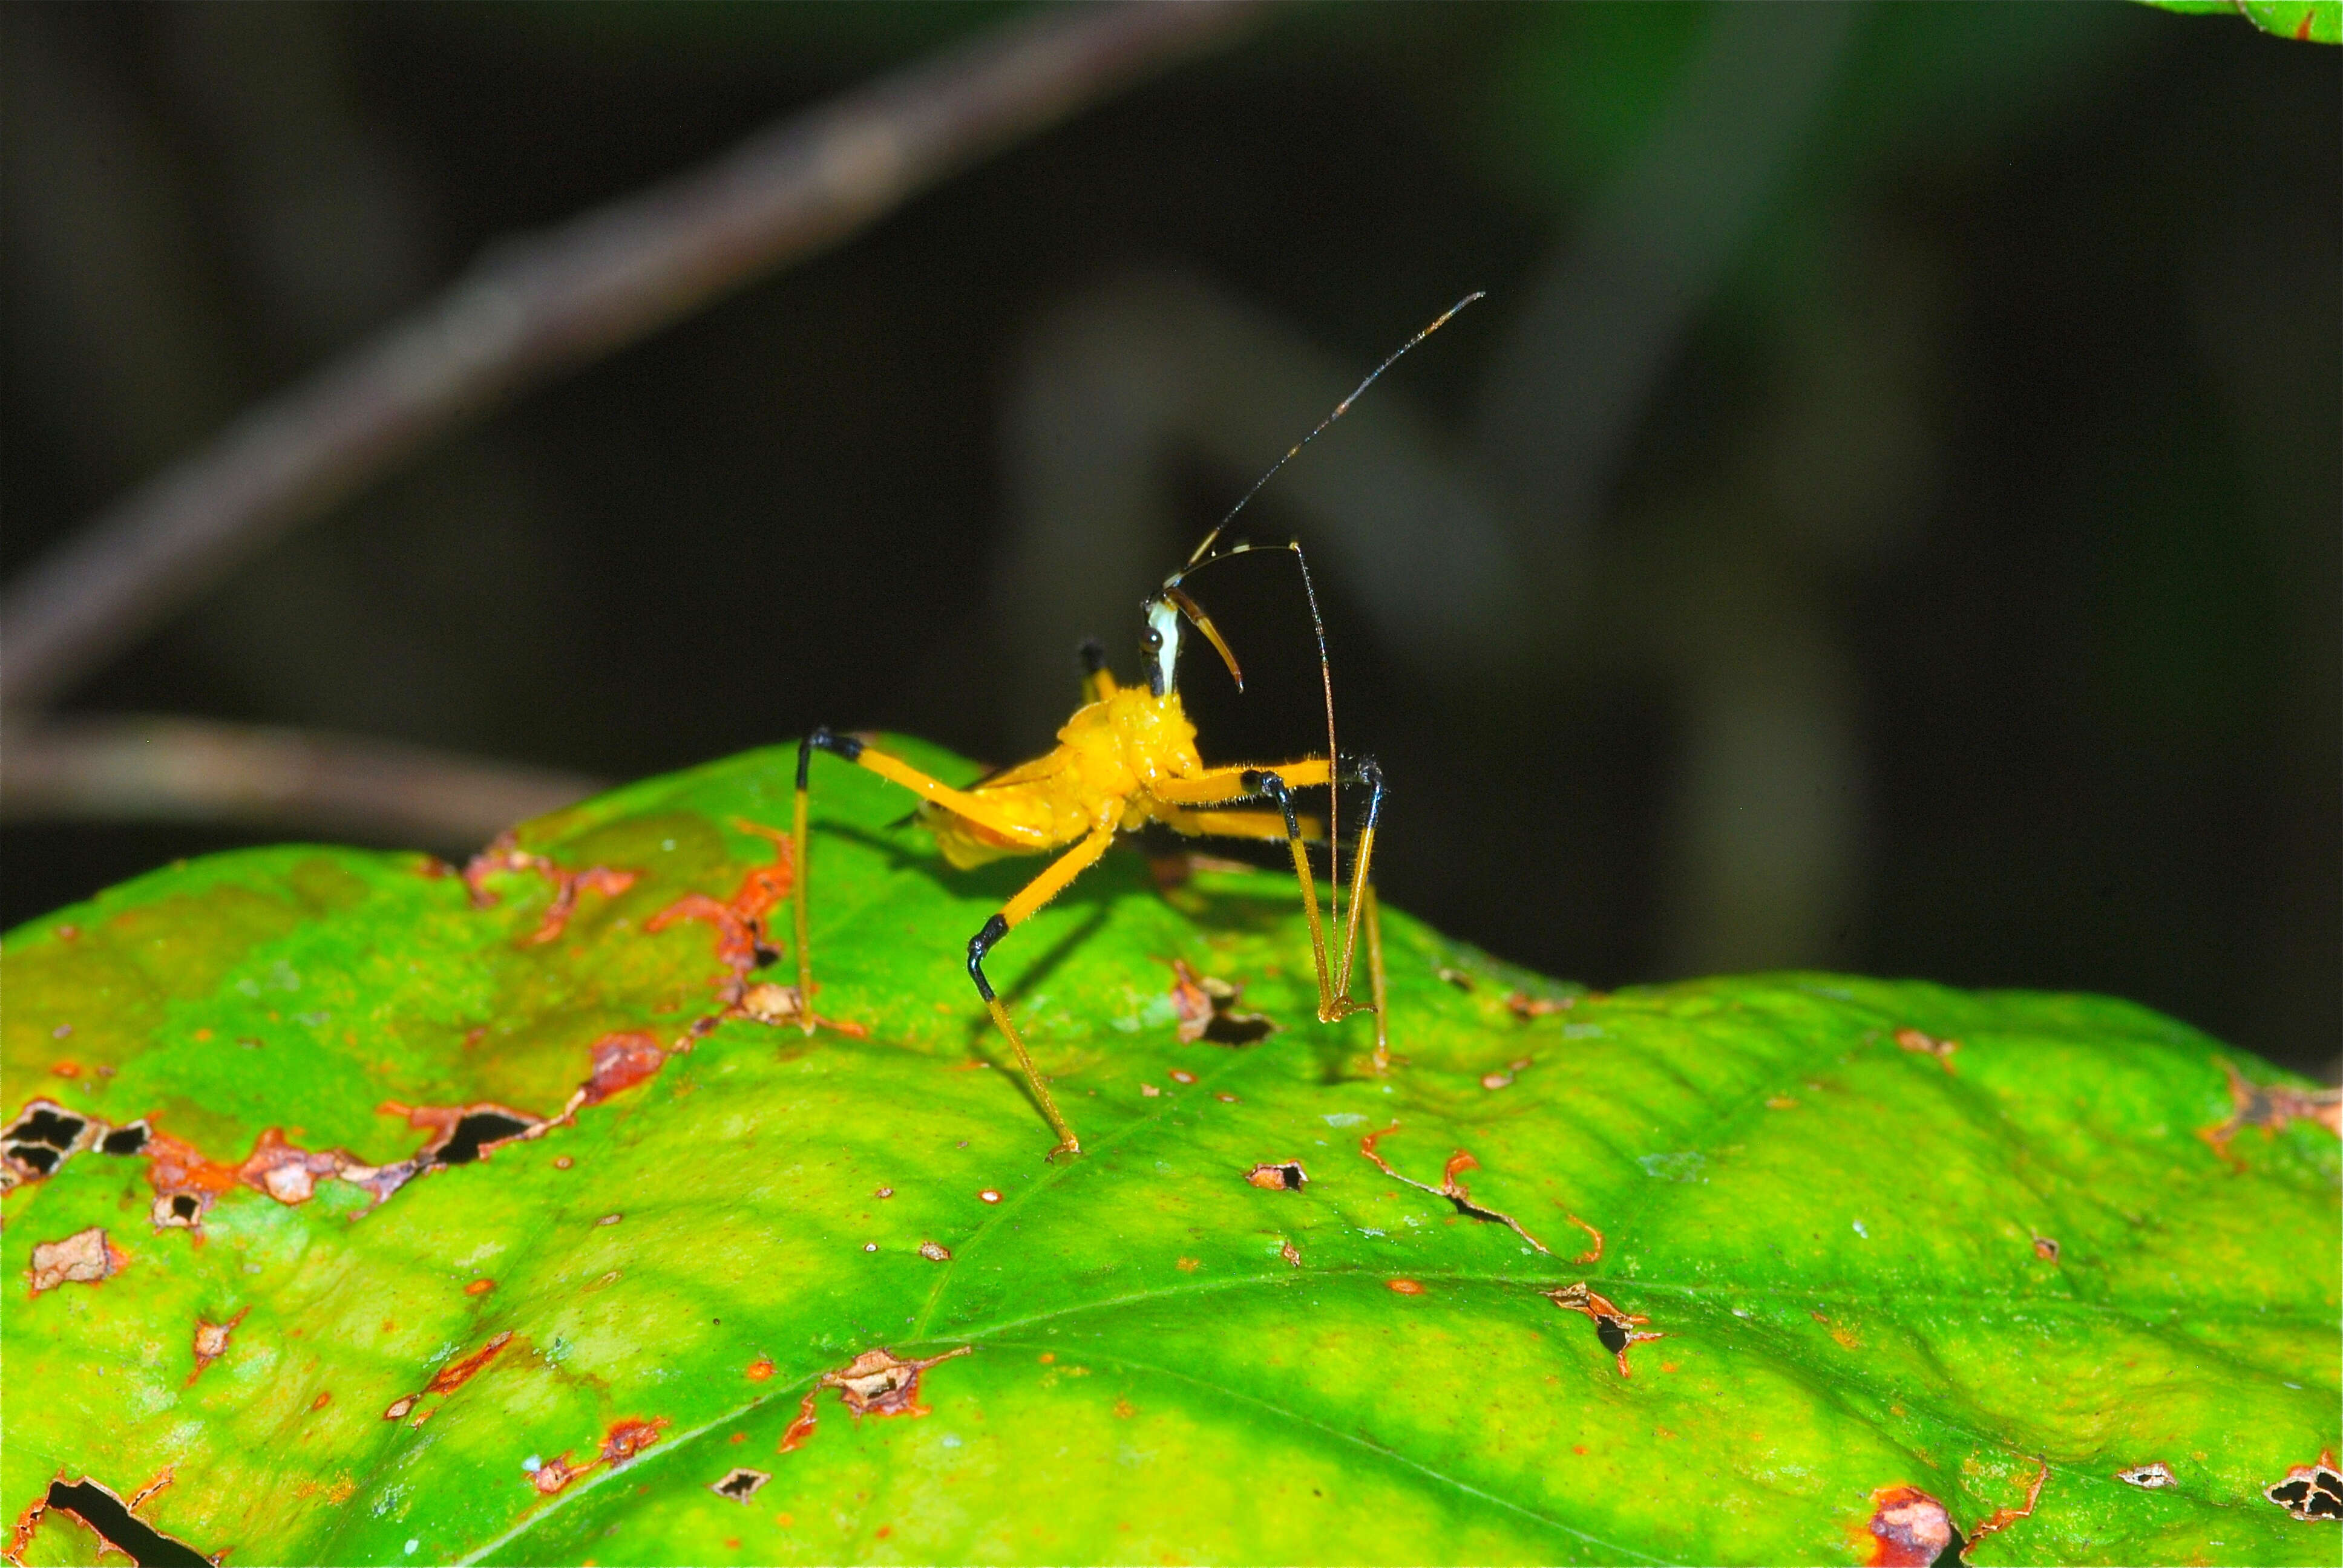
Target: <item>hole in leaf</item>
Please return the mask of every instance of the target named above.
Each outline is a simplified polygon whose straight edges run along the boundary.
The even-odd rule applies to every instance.
[[[2298,1521],[2343,1520],[2343,1472],[2338,1471],[2332,1453],[2323,1452],[2316,1464],[2292,1467],[2284,1479],[2264,1489],[2264,1495]]]
[[[445,1166],[465,1165],[480,1158],[493,1146],[518,1137],[528,1131],[534,1123],[499,1111],[483,1111],[469,1112],[459,1118],[445,1141],[433,1153],[434,1162]]]
[[[135,1122],[106,1133],[99,1145],[102,1151],[109,1155],[123,1156],[136,1154],[145,1149],[149,1131],[144,1122]]]
[[[162,1533],[137,1518],[115,1493],[86,1477],[77,1482],[53,1481],[43,1500],[18,1523],[16,1538],[10,1543],[10,1559],[20,1558],[42,1512],[52,1507],[71,1515],[100,1536],[104,1549],[122,1553],[142,1568],[211,1568],[210,1560],[188,1544]]]
[[[60,1151],[70,1151],[86,1125],[86,1120],[46,1105],[35,1105],[25,1117],[4,1135],[7,1141],[46,1144]]]
[[[1175,980],[1171,995],[1179,1021],[1177,1036],[1185,1044],[1202,1040],[1232,1046],[1250,1045],[1277,1031],[1281,1027],[1266,1015],[1235,1010],[1243,988],[1213,976],[1200,975],[1181,959],[1172,960]]]
[[[744,1467],[736,1467],[710,1487],[717,1494],[748,1505],[756,1492],[771,1478],[769,1473]]]

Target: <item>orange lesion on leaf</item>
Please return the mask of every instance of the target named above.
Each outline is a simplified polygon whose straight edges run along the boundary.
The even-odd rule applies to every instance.
[[[1378,1151],[1380,1141],[1398,1131],[1400,1124],[1396,1121],[1387,1128],[1363,1137],[1359,1151],[1384,1174],[1407,1186],[1448,1201],[1462,1216],[1507,1226],[1540,1254],[1550,1254],[1550,1250],[1511,1215],[1474,1202],[1460,1178],[1464,1171],[1479,1168],[1478,1159],[1463,1150],[1455,1151],[1444,1164],[1442,1181],[1435,1186],[1411,1179],[1398,1172]]]
[[[131,1259],[98,1227],[93,1226],[56,1241],[37,1244],[33,1248],[28,1273],[30,1294],[35,1296],[70,1282],[97,1284],[126,1267]]]
[[[1918,1488],[1903,1483],[1875,1490],[1870,1496],[1871,1512],[1856,1533],[1856,1543],[1867,1568],[1926,1568],[1939,1560],[1954,1543],[1955,1533],[1949,1514],[1941,1502]]]
[[[1906,1051],[1935,1056],[1947,1075],[1955,1073],[1953,1053],[1959,1049],[1960,1041],[1933,1037],[1917,1028],[1906,1027],[1896,1030],[1894,1038],[1897,1045]]]
[[[883,1347],[863,1352],[842,1368],[825,1372],[803,1398],[799,1414],[785,1432],[777,1452],[786,1453],[794,1451],[811,1436],[817,1424],[815,1403],[820,1392],[837,1388],[841,1401],[855,1417],[920,1417],[930,1413],[929,1407],[920,1402],[920,1378],[927,1370],[943,1362],[972,1352],[973,1345],[963,1345],[935,1356],[918,1360],[900,1359]]]
[[[462,874],[475,908],[488,908],[498,902],[498,896],[485,884],[491,874],[535,871],[553,884],[554,894],[536,930],[521,940],[521,946],[549,943],[562,936],[581,892],[591,891],[611,899],[628,890],[639,878],[636,872],[596,865],[579,871],[564,870],[547,857],[518,849],[514,833],[508,829],[470,860]]]
[[[194,1367],[186,1382],[191,1386],[208,1366],[228,1349],[231,1336],[251,1309],[248,1304],[223,1322],[216,1322],[198,1317],[193,1337]]]
[[[1583,1282],[1540,1292],[1563,1310],[1581,1312],[1595,1324],[1599,1342],[1614,1355],[1621,1377],[1632,1377],[1627,1353],[1634,1344],[1668,1337],[1662,1332],[1639,1332],[1636,1326],[1649,1322],[1647,1315],[1626,1313]]]
[[[2027,1488],[2024,1503],[2018,1506],[2002,1506],[1969,1531],[1964,1553],[1986,1537],[1997,1533],[2031,1515],[2035,1509],[2048,1474],[2047,1459],[2036,1459],[2037,1470]]]
[[[717,958],[723,970],[714,980],[724,1018],[740,1018],[771,1025],[800,1022],[808,1006],[797,987],[770,981],[751,983],[749,976],[779,957],[767,941],[766,916],[793,892],[795,879],[789,835],[779,829],[736,817],[731,824],[740,831],[769,839],[773,845],[772,863],[750,868],[730,900],[719,900],[705,893],[689,893],[652,916],[643,930],[654,934],[680,922],[698,921],[715,928]],[[859,1039],[868,1035],[862,1025],[812,1015],[814,1023]]]
[[[2228,1060],[2215,1059],[2226,1076],[2233,1104],[2231,1116],[2219,1124],[2196,1131],[2225,1162],[2242,1171],[2245,1164],[2229,1150],[2229,1142],[2244,1127],[2259,1127],[2271,1138],[2298,1118],[2311,1121],[2343,1136],[2343,1088],[2305,1091],[2280,1084],[2257,1084],[2246,1079]]]

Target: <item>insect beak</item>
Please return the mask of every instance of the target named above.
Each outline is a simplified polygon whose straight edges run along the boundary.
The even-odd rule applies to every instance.
[[[1162,597],[1176,607],[1201,632],[1222,659],[1238,690],[1242,692],[1244,681],[1239,665],[1226,641],[1201,606],[1181,588],[1174,584],[1164,587]]]

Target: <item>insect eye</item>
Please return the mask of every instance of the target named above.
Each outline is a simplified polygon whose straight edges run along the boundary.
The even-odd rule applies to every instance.
[[[1160,631],[1151,627],[1144,634],[1142,639],[1142,647],[1150,653],[1160,649],[1162,640]]]

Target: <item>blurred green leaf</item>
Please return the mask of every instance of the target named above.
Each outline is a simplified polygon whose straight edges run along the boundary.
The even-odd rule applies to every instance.
[[[2241,15],[2264,32],[2299,41],[2331,44],[2343,43],[2343,0],[2143,0],[2151,6],[2177,13]]]
[[[691,894],[729,900],[776,852],[746,825],[784,822],[794,752],[772,749],[636,786],[523,828],[518,842],[576,879],[566,925],[548,920],[559,877],[508,860],[468,883],[422,858],[298,846],[218,856],[157,872],[11,935],[5,1093],[21,1183],[6,1199],[5,1268],[39,1290],[7,1311],[5,1503],[13,1515],[85,1476],[126,1500],[167,1474],[136,1517],[172,1541],[239,1563],[952,1561],[1896,1561],[1869,1523],[1898,1485],[1926,1493],[1970,1538],[2045,1476],[2036,1510],[1974,1545],[1974,1562],[2332,1562],[2335,1529],[2292,1520],[2261,1491],[2338,1443],[2338,1140],[2308,1120],[2207,1140],[2236,1109],[2223,1060],[2260,1083],[2275,1074],[2180,1025],[2122,1002],[1792,974],[1593,994],[1524,975],[1390,915],[1392,1075],[1363,1072],[1372,1020],[1318,1027],[1290,879],[1210,869],[1167,891],[1121,852],[998,950],[997,970],[1089,1152],[1064,1168],[968,990],[963,943],[1031,865],[951,874],[877,779],[825,763],[818,775],[815,925],[823,1012],[866,1026],[866,1040],[724,1018],[715,924],[655,918]],[[1179,1040],[1172,959],[1231,981],[1284,1030],[1244,1046]],[[840,1376],[877,1350],[931,1365],[901,1415],[850,1414]],[[19,1530],[25,1563],[94,1562],[98,1538],[60,1508]],[[1648,1322],[1623,1372],[1595,1298]],[[464,1112],[484,1117],[384,1198],[395,1173]],[[606,1097],[550,1125],[598,1060]],[[92,1141],[141,1120],[155,1136],[130,1156]],[[2177,1483],[2142,1490],[2115,1473],[2154,1462]],[[472,1159],[465,1139],[530,1129]],[[1293,1162],[1300,1190],[1248,1171]]]

